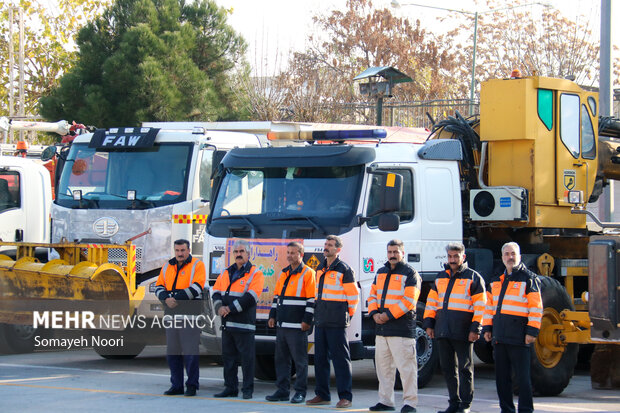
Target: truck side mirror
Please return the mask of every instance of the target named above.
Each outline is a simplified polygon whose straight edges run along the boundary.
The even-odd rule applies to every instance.
[[[381,213],[390,212],[395,212],[400,210],[402,195],[403,179],[402,175],[397,174],[393,172],[375,170],[369,172],[379,177],[379,185],[377,186],[378,192],[379,207],[377,212]]]
[[[227,152],[228,151],[222,150],[215,150],[213,154],[211,179],[213,179],[218,172],[218,167],[221,163],[222,159],[223,159]]]
[[[53,146],[49,146],[43,150],[40,157],[42,161],[48,161],[52,159],[56,154],[57,150],[56,146],[52,145]]]
[[[399,228],[399,216],[394,213],[384,213],[379,216],[378,225],[379,230],[384,232],[393,231],[397,231]]]
[[[403,176],[393,172],[377,170],[370,167],[367,172],[372,175],[372,185],[371,192],[368,203],[367,216],[359,218],[360,225],[365,222],[374,221],[381,231],[398,231],[400,218],[396,212],[400,211],[403,191]],[[375,222],[373,218],[379,218]]]
[[[212,182],[209,211],[210,209],[210,215],[212,215],[215,202],[215,198],[224,174],[224,168],[222,162],[221,164],[221,158],[217,165],[214,164],[213,169]],[[214,156],[214,161],[215,163],[215,154]]]

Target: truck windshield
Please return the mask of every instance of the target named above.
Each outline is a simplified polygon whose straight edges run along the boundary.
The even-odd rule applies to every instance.
[[[222,233],[233,227],[241,225],[260,232],[264,236],[280,236],[285,229],[290,236],[292,230],[299,227],[316,232],[338,232],[336,228],[348,227],[357,211],[362,165],[342,167],[337,166],[319,167],[294,167],[231,169],[226,172],[219,189],[211,217],[211,228],[216,236],[229,236]]]
[[[83,208],[120,209],[134,208],[139,209],[151,208],[185,201],[187,188],[186,181],[190,160],[191,148],[190,144],[162,143],[149,148],[127,151],[100,151],[85,144],[74,144],[71,148],[59,182],[57,204],[62,206]],[[82,201],[74,200],[73,193],[77,190],[81,191]],[[128,191],[135,191],[135,201],[127,199]]]

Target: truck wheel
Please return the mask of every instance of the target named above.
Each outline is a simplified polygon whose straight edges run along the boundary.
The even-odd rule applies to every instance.
[[[97,354],[106,359],[115,360],[123,360],[132,359],[138,356],[142,351],[146,345],[145,343],[130,343],[123,346],[122,350],[110,350],[109,348],[100,346],[94,346],[93,348],[97,353]]]
[[[128,332],[117,332],[111,331],[105,332],[100,331],[92,333],[93,339],[92,338],[93,348],[97,354],[106,359],[117,360],[121,360],[132,359],[138,356],[146,346],[146,343],[137,338],[128,336]],[[122,341],[118,340],[123,337]],[[96,336],[97,341],[94,340]]]
[[[276,381],[276,376],[274,355],[262,354],[257,354],[255,358],[255,378],[260,380],[271,381]]]
[[[487,364],[494,364],[493,352],[493,348],[491,343],[486,341],[482,337],[475,342],[474,343],[474,351],[477,357],[483,362]]]
[[[578,355],[578,344],[571,343],[559,348],[555,348],[547,344],[545,337],[554,324],[563,324],[559,315],[563,309],[575,310],[566,291],[558,281],[550,277],[543,276],[539,278],[541,286],[541,293],[543,305],[543,313],[539,337],[531,348],[531,381],[535,393],[544,396],[554,396],[559,394],[566,388],[573,374]]]
[[[435,340],[431,339],[421,327],[420,325],[416,325],[416,350],[418,365],[418,388],[423,388],[430,382],[438,366],[438,354]]]
[[[0,354],[10,354],[29,353],[33,352],[35,343],[33,338],[39,334],[39,329],[36,329],[29,325],[17,325],[0,323]]]

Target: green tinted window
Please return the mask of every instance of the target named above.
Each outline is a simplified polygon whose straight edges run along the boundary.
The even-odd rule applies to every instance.
[[[542,89],[538,89],[538,113],[539,117],[548,130],[551,130],[553,127],[553,94],[551,90]]]

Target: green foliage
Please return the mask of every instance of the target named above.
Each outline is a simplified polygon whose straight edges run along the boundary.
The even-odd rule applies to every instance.
[[[183,0],[117,0],[104,14],[81,30],[78,37],[79,57],[75,67],[61,79],[60,86],[40,100],[40,112],[46,119],[72,118],[101,127],[138,125],[144,121],[179,121],[195,119],[203,121],[225,120],[238,117],[238,104],[229,88],[233,67],[244,63],[242,57],[246,47],[244,41],[226,22],[226,11],[207,0],[199,0],[188,4]]]
[[[18,50],[19,44],[19,15],[17,8],[22,8],[24,19],[24,91],[25,101],[24,114],[29,115],[36,114],[38,101],[41,96],[47,94],[57,83],[57,79],[64,73],[71,68],[74,61],[75,45],[74,40],[80,28],[97,16],[110,0],[58,0],[53,2],[40,0],[22,0],[15,2],[7,1],[0,3],[0,116],[7,116],[9,112],[9,7],[16,7],[13,18],[14,86],[14,112],[18,114],[18,93],[17,89],[19,64]]]

